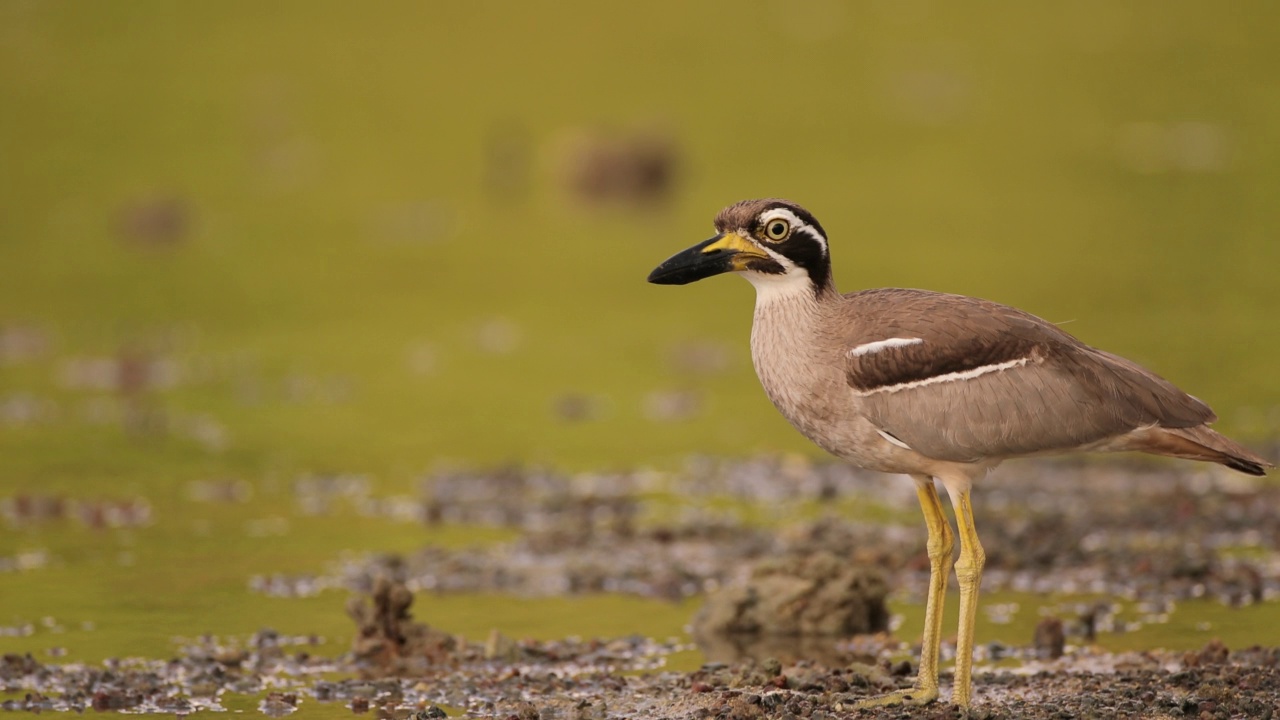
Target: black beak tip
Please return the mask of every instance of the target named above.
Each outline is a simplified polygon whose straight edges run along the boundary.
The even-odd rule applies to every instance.
[[[648,282],[663,285],[684,285],[733,269],[729,259],[734,255],[734,251],[719,249],[708,252],[706,248],[722,238],[722,234],[685,250],[669,258],[656,267],[648,276]]]
[[[680,284],[673,278],[673,274],[664,265],[659,266],[649,273],[647,280],[650,283],[663,285]]]

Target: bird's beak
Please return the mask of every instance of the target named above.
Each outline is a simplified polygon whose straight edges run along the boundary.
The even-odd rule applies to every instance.
[[[649,282],[658,284],[683,285],[721,273],[748,269],[747,262],[752,258],[763,258],[767,257],[750,242],[734,232],[727,231],[672,256],[652,271],[648,277]]]

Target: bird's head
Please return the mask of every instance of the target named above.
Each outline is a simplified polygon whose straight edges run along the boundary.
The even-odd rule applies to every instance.
[[[652,271],[648,278],[650,283],[682,285],[725,272],[740,273],[760,290],[781,286],[808,287],[815,293],[828,289],[832,285],[827,237],[815,217],[797,204],[780,199],[759,199],[739,202],[720,211],[715,220],[716,235],[669,258]]]

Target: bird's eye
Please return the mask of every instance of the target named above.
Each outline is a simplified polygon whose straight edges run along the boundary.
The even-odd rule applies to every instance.
[[[765,234],[768,239],[775,241],[779,241],[783,240],[789,235],[790,229],[790,225],[785,220],[775,219],[767,223],[765,227]]]

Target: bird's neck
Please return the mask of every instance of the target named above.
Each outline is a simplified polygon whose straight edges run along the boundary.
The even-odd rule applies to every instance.
[[[839,296],[831,283],[817,289],[807,274],[798,273],[783,275],[747,275],[757,290],[752,335],[753,352],[757,354],[757,370],[761,369],[759,352],[771,355],[774,361],[795,359],[806,353],[808,344],[812,342],[831,305]]]
[[[806,273],[795,272],[778,275],[752,272],[743,274],[756,289],[756,309],[758,314],[766,308],[775,305],[785,306],[793,311],[816,310],[820,306],[840,296],[830,275],[821,276],[821,282],[815,282],[814,277]]]
[[[751,333],[751,346],[753,365],[766,394],[788,421],[824,448],[833,450],[837,447],[829,442],[823,428],[812,424],[813,417],[831,417],[826,406],[830,399],[845,396],[828,390],[843,383],[841,365],[830,360],[830,344],[822,341],[828,336],[831,316],[839,306],[838,294],[830,284],[819,291],[806,275],[802,281],[792,281],[776,276],[773,281],[756,283],[757,297]]]

